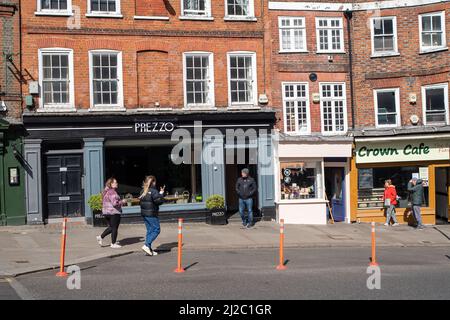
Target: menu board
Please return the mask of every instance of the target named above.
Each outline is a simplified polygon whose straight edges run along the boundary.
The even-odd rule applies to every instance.
[[[358,172],[358,179],[359,189],[372,189],[373,187],[373,169],[369,168],[371,169],[359,169]]]

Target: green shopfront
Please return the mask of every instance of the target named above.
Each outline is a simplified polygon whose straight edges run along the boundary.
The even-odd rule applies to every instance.
[[[422,179],[425,192],[422,211],[424,223],[429,224],[434,224],[438,222],[447,222],[450,208],[449,192],[450,184],[450,134],[446,133],[380,137],[356,137],[353,163],[352,168],[352,197],[351,201],[353,221],[370,221],[383,222],[385,218],[383,196],[385,180],[391,179],[396,188],[400,200],[396,210],[397,217],[401,223],[414,223],[410,210],[411,205],[407,185],[412,178]]]
[[[25,198],[25,186],[24,173],[26,169],[26,164],[23,160],[22,155],[22,131],[20,126],[12,125],[4,119],[0,119],[0,225],[21,225],[26,223]]]

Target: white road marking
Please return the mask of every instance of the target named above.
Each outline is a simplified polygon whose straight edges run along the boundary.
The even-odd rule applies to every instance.
[[[6,280],[15,291],[19,297],[23,300],[36,300],[36,298],[31,294],[29,290],[24,287],[23,285],[13,278],[9,278],[6,278]]]

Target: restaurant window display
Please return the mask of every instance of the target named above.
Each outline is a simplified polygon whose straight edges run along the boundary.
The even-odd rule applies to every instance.
[[[280,162],[281,174],[281,200],[317,199],[321,197],[320,183],[322,174],[321,162]]]
[[[157,180],[157,188],[164,186],[166,191],[165,196],[166,203],[173,204],[181,204],[203,202],[201,179],[201,164],[182,164],[178,165],[173,163],[170,157],[173,145],[162,146],[158,146],[138,147],[108,147],[105,151],[106,177],[115,177],[119,184],[118,192],[121,198],[130,199],[133,205],[137,205],[137,199],[141,193],[143,181],[147,175],[154,175]]]
[[[378,209],[384,207],[383,194],[384,196],[384,184],[386,180],[390,179],[395,186],[399,197],[398,207],[403,208],[407,208],[411,206],[409,197],[409,193],[407,190],[408,183],[412,178],[423,179],[424,193],[423,206],[428,208],[429,204],[428,171],[428,167],[406,166],[404,167],[363,168],[358,169],[358,209]]]

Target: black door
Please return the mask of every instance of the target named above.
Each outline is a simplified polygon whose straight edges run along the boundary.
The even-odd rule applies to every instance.
[[[46,160],[47,184],[47,208],[49,217],[61,217],[66,216],[77,217],[84,215],[83,205],[84,203],[82,185],[81,181],[82,177],[82,155],[73,154],[75,155],[47,155]]]

